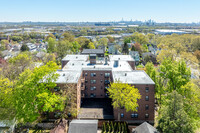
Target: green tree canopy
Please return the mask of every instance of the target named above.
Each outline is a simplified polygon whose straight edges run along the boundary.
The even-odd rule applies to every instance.
[[[33,68],[35,69],[33,70],[27,69],[23,72],[20,74],[19,78],[20,79],[13,83],[15,83],[13,89],[9,87],[6,88],[4,86],[0,86],[5,88],[1,88],[0,89],[5,89],[4,92],[9,92],[10,96],[8,97],[4,97],[8,95],[2,95],[4,96],[0,98],[3,98],[4,102],[2,103],[0,102],[1,103],[0,107],[4,107],[11,106],[14,111],[17,122],[25,123],[28,122],[33,122],[40,119],[40,117],[41,113],[46,112],[52,112],[56,110],[61,110],[61,112],[64,108],[64,103],[63,105],[64,99],[59,95],[57,95],[51,90],[57,85],[54,83],[58,76],[55,72],[56,71],[58,67],[56,63],[50,62],[45,65],[40,67]],[[5,84],[4,80],[8,83],[10,82],[5,80],[8,79],[4,79],[0,82],[2,85],[2,81]],[[8,110],[7,113],[9,113]]]
[[[20,49],[22,52],[27,51],[29,51],[29,47],[25,44],[23,44]]]
[[[56,38],[49,37],[48,40],[48,46],[47,51],[48,53],[52,53],[56,52],[56,43],[57,43],[55,39]]]
[[[157,129],[161,131],[161,132],[172,133],[194,133],[194,129],[191,123],[191,119],[189,115],[184,111],[183,97],[175,91],[174,91],[168,95],[168,96],[170,100],[167,101],[165,107],[164,105],[160,111],[160,115],[161,114],[158,119],[158,125]]]
[[[75,38],[74,35],[70,34],[72,33],[66,32],[61,35],[65,38],[63,39],[66,40],[70,42],[73,42]]]
[[[108,96],[112,99],[113,103],[112,103],[114,108],[118,108],[124,106],[127,112],[130,111],[137,111],[137,109],[136,109],[138,106],[137,100],[141,98],[141,96],[138,89],[133,86],[129,85],[126,83],[122,83],[118,81],[117,83],[113,83],[109,86],[108,91],[110,96]]]

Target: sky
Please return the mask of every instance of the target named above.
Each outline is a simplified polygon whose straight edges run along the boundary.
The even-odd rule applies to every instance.
[[[123,19],[128,21],[133,20],[138,20],[143,21],[151,19],[157,22],[174,22],[183,23],[200,22],[200,0],[0,0],[0,22],[21,22],[25,21],[42,22],[102,22],[119,21]]]

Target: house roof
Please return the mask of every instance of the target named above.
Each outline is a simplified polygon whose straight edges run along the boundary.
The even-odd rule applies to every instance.
[[[98,121],[99,120],[72,120],[72,122],[70,122],[69,129],[68,133],[97,133]]]
[[[159,133],[156,128],[153,127],[153,126],[146,122],[143,123],[134,129],[133,129],[132,133]]]
[[[82,54],[104,54],[104,53],[103,49],[83,49]]]

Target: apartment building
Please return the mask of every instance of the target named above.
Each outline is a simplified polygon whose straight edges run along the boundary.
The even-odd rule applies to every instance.
[[[81,111],[82,115],[78,115],[81,120],[81,118],[88,119],[111,119],[119,121],[126,121],[130,123],[141,123],[147,121],[150,123],[154,123],[154,105],[155,97],[154,99],[155,88],[155,84],[147,74],[143,71],[135,70],[135,62],[133,58],[129,55],[110,55],[109,57],[105,57],[104,60],[97,60],[96,54],[92,54],[88,55],[67,55],[62,61],[62,69],[56,72],[60,75],[56,82],[61,88],[66,84],[74,84],[74,89],[77,95],[77,109],[83,109],[87,112]],[[123,108],[113,109],[111,102],[111,100],[108,95],[107,88],[109,87],[109,83],[119,81],[123,83],[127,83],[134,86],[139,89],[139,91],[142,97],[138,101],[139,107],[137,108],[138,112],[128,112]],[[94,109],[92,113],[92,108],[101,108],[102,106],[103,110],[96,110]],[[89,111],[86,109],[91,109]]]

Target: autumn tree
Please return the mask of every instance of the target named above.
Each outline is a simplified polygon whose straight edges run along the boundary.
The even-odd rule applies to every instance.
[[[130,85],[126,83],[122,83],[118,81],[116,83],[112,83],[109,87],[108,89],[109,95],[109,96],[112,100],[112,104],[114,108],[119,108],[124,106],[127,112],[130,111],[137,111],[137,109],[136,109],[138,106],[137,100],[141,98],[141,96],[138,89],[133,86]],[[120,118],[119,115],[118,118]]]
[[[135,50],[139,52],[141,55],[142,50],[141,46],[142,48],[141,44],[137,43],[135,43],[134,46]]]
[[[109,41],[109,43],[114,43],[115,40],[114,37],[108,35],[107,37]]]
[[[200,50],[196,50],[194,54],[196,56],[199,61],[200,61]]]

